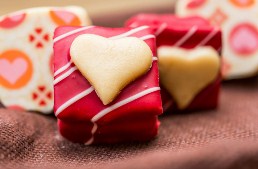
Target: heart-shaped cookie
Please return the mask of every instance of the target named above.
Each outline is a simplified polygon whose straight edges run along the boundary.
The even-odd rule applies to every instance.
[[[128,37],[120,39],[114,40],[108,39],[101,36],[90,34],[85,34],[77,37],[73,42],[71,46],[70,51],[71,58],[73,62],[77,67],[82,74],[90,83],[94,87],[97,94],[105,106],[110,103],[111,103],[121,91],[127,85],[139,77],[145,74],[150,68],[152,64],[152,52],[149,46],[143,41],[135,37]]]
[[[218,75],[220,68],[220,62],[218,54],[213,48],[209,47],[201,47],[189,50],[190,49],[186,49],[174,47],[160,47],[158,50],[159,59],[160,77],[162,85],[165,87],[175,100],[177,104],[179,109],[183,109],[187,107],[199,92],[213,81],[215,80]]]

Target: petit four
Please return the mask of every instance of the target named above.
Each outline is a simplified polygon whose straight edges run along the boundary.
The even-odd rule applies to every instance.
[[[114,143],[127,141],[144,141],[149,140],[157,135],[159,123],[157,116],[162,113],[162,106],[160,92],[158,66],[156,52],[156,40],[152,29],[145,26],[134,28],[108,28],[92,26],[86,27],[60,27],[56,29],[54,37],[54,112],[58,119],[58,124],[60,132],[64,137],[74,142],[78,142],[87,144]]]
[[[161,80],[163,103],[164,110],[170,109],[189,110],[211,109],[217,107],[221,76],[220,73],[220,63],[219,54],[221,50],[221,32],[218,28],[211,26],[207,20],[199,17],[191,17],[181,18],[168,14],[159,15],[153,14],[140,14],[133,17],[126,22],[126,26],[131,27],[137,27],[143,25],[148,25],[154,30],[157,37],[157,42],[160,74]]]

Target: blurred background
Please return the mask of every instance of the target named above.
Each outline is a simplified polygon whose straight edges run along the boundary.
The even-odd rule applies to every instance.
[[[84,7],[88,12],[90,16],[96,25],[109,26],[122,26],[124,20],[125,20],[132,15],[136,13],[143,12],[153,12],[162,13],[173,12],[173,8],[175,0],[25,0],[0,0],[0,15],[26,8],[38,7],[39,6],[57,6],[78,5]]]

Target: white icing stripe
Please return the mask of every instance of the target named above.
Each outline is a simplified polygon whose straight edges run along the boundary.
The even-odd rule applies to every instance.
[[[219,30],[216,28],[214,29],[213,30],[213,31],[208,34],[197,46],[202,46],[206,44],[208,42],[216,35]]]
[[[153,61],[157,61],[159,59],[157,57],[153,57],[152,60]]]
[[[78,94],[72,98],[67,101],[63,104],[56,110],[55,115],[57,116],[64,110],[74,103],[81,99],[89,94],[95,90],[93,89],[95,88],[91,87],[82,92]]]
[[[160,90],[160,87],[152,87],[154,88],[150,88],[141,92],[126,99],[116,103],[111,106],[108,107],[96,114],[96,115],[90,120],[94,123],[107,114],[116,109],[131,102],[140,98],[144,96],[154,92]]]
[[[161,24],[160,26],[155,33],[156,36],[160,34],[167,28],[167,24],[165,23]]]
[[[135,22],[131,24],[130,23],[129,27],[137,27],[138,25],[139,24]]]
[[[79,28],[75,30],[68,32],[57,37],[52,41],[55,43],[67,37],[82,31],[95,27],[93,26],[87,26],[89,27],[85,27]]]
[[[92,134],[96,132],[98,127],[96,123],[94,123],[94,125],[91,132],[92,132]]]
[[[144,41],[149,39],[153,39],[157,37],[153,35],[148,35],[138,38]]]
[[[69,76],[75,71],[77,70],[77,66],[76,68],[75,66],[71,68],[66,72],[54,80],[53,84],[56,85],[57,84]]]
[[[93,127],[91,131],[92,136],[85,144],[85,145],[89,145],[93,143],[94,139],[94,135],[97,130],[98,127],[96,123],[93,123]]]
[[[91,145],[93,143],[94,139],[94,137],[92,137],[84,144],[87,145]]]
[[[72,61],[69,61],[67,64],[60,68],[54,73],[54,77],[58,75],[67,69],[72,63]]]
[[[189,39],[197,30],[198,29],[197,26],[193,26],[183,37],[176,42],[173,46],[180,47],[183,43],[187,41],[187,39]]]
[[[117,39],[121,38],[126,37],[140,31],[146,29],[150,27],[146,26],[140,26],[142,27],[138,27],[129,31],[122,34],[111,37],[108,39]]]

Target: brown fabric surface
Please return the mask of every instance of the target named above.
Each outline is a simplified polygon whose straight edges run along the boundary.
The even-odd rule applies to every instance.
[[[53,167],[66,169],[67,168],[179,168],[203,168],[207,169],[214,168],[258,168],[258,78],[234,81],[224,83],[222,88],[220,106],[217,110],[187,113],[188,114],[172,114],[166,115],[160,118],[161,124],[158,137],[152,141],[145,143],[133,143],[114,145],[87,146],[71,143],[65,140],[58,134],[55,117],[41,115],[34,113],[23,112],[0,109],[0,168],[49,168]]]

